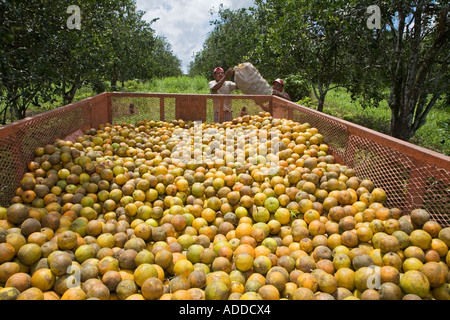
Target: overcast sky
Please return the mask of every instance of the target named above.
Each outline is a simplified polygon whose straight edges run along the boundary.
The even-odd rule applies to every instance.
[[[189,64],[192,60],[193,53],[200,51],[208,32],[213,29],[209,22],[217,17],[210,14],[211,9],[217,12],[222,2],[224,7],[232,9],[247,8],[253,5],[254,0],[162,0],[137,0],[137,9],[146,12],[144,19],[150,21],[155,18],[160,18],[152,26],[157,35],[166,37],[167,41],[171,44],[173,52],[182,62],[182,71],[187,74]]]

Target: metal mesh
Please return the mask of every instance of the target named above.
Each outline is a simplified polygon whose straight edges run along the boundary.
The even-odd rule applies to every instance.
[[[380,186],[386,191],[388,197],[386,203],[387,206],[400,208],[407,212],[417,208],[424,208],[432,214],[435,220],[443,224],[448,224],[448,214],[450,210],[450,173],[444,169],[439,169],[434,165],[417,161],[393,149],[361,137],[352,135],[349,140],[347,147],[345,159],[345,163],[355,169],[357,176],[363,179],[370,179],[375,185]]]
[[[203,95],[151,94],[128,95],[115,93],[111,99],[112,109],[112,116],[113,122],[117,123],[124,122],[133,124],[142,120],[160,120],[170,122],[176,119],[183,119],[189,121],[193,121],[214,122],[214,99],[226,99],[221,96]],[[257,114],[269,106],[270,97],[241,98],[240,96],[226,97],[231,100],[233,116],[238,117],[243,107],[245,107],[248,114],[253,115]]]
[[[135,123],[142,120],[159,120],[160,116],[160,98],[154,97],[156,98],[122,97],[112,97],[112,118],[114,123]]]
[[[448,157],[438,154],[426,149],[422,150],[410,144],[397,142],[395,138],[384,135],[382,140],[369,129],[363,128],[304,107],[284,102],[276,102],[275,106],[282,106],[286,109],[293,108],[292,119],[301,123],[307,122],[318,129],[324,137],[324,141],[338,162],[353,168],[360,179],[369,179],[378,187],[383,188],[387,195],[386,206],[399,208],[406,213],[410,213],[413,209],[422,208],[427,210],[435,220],[445,226],[449,226],[450,200],[450,175]],[[446,168],[441,167],[433,162],[436,157],[445,160]],[[434,153],[427,159],[425,152]],[[385,145],[388,140],[389,146]]]
[[[285,117],[301,123],[307,122],[312,126],[317,128],[324,137],[324,141],[338,162],[354,168],[358,177],[372,180],[376,186],[383,188],[388,196],[386,206],[397,207],[408,213],[415,208],[426,208],[434,219],[445,226],[450,226],[450,157],[427,150],[372,131],[367,129],[276,97],[266,96],[236,96],[160,94],[105,93],[100,95],[29,118],[17,122],[0,128],[0,205],[8,206],[21,179],[34,155],[34,151],[37,147],[52,143],[58,138],[68,139],[73,141],[87,129],[103,123],[135,123],[141,120],[163,120],[169,122],[178,118],[210,122],[214,120],[213,99],[231,99],[233,115],[237,117],[244,105],[250,115],[259,113],[263,108],[271,110],[274,117]]]
[[[33,160],[35,149],[52,143],[59,138],[65,138],[69,136],[74,140],[75,138],[74,134],[91,126],[91,104],[89,100],[85,100],[78,103],[51,111],[2,127],[0,131],[0,204],[5,206],[8,205],[18,186],[23,175],[27,170],[29,162]]]

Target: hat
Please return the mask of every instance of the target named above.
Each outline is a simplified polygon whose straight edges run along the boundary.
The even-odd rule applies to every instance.
[[[276,82],[282,85],[283,87],[284,85],[284,81],[281,79],[279,78],[275,80],[271,83],[274,84]]]
[[[223,68],[219,67],[216,67],[218,68],[214,69],[214,74],[218,72],[224,72]]]

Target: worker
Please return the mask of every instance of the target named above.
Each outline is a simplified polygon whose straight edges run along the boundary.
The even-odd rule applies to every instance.
[[[282,79],[278,78],[272,82],[273,87],[272,92],[273,95],[281,97],[288,100],[292,100],[291,99],[288,93],[283,91],[284,89],[284,82]]]
[[[209,83],[209,87],[212,94],[231,94],[233,91],[238,89],[237,85],[232,81],[227,80],[234,74],[234,70],[230,68],[225,73],[223,68],[218,67],[214,69],[214,79]],[[224,99],[223,112],[223,121],[232,121],[233,117],[232,110],[232,103],[231,99]],[[219,118],[220,100],[214,99],[213,103],[214,107],[214,122],[219,122]]]

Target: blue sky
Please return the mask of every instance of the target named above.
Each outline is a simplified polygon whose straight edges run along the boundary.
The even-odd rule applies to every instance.
[[[221,3],[226,8],[234,9],[243,8],[247,8],[253,5],[254,0],[167,0],[163,1],[149,0],[137,0],[137,9],[146,12],[144,19],[150,21],[155,18],[160,18],[152,26],[157,35],[166,37],[167,41],[172,45],[172,49],[174,53],[182,62],[182,66],[183,72],[187,73],[189,64],[192,60],[193,53],[200,51],[207,34],[212,28],[209,22],[216,17],[209,14],[212,8],[216,13]]]

